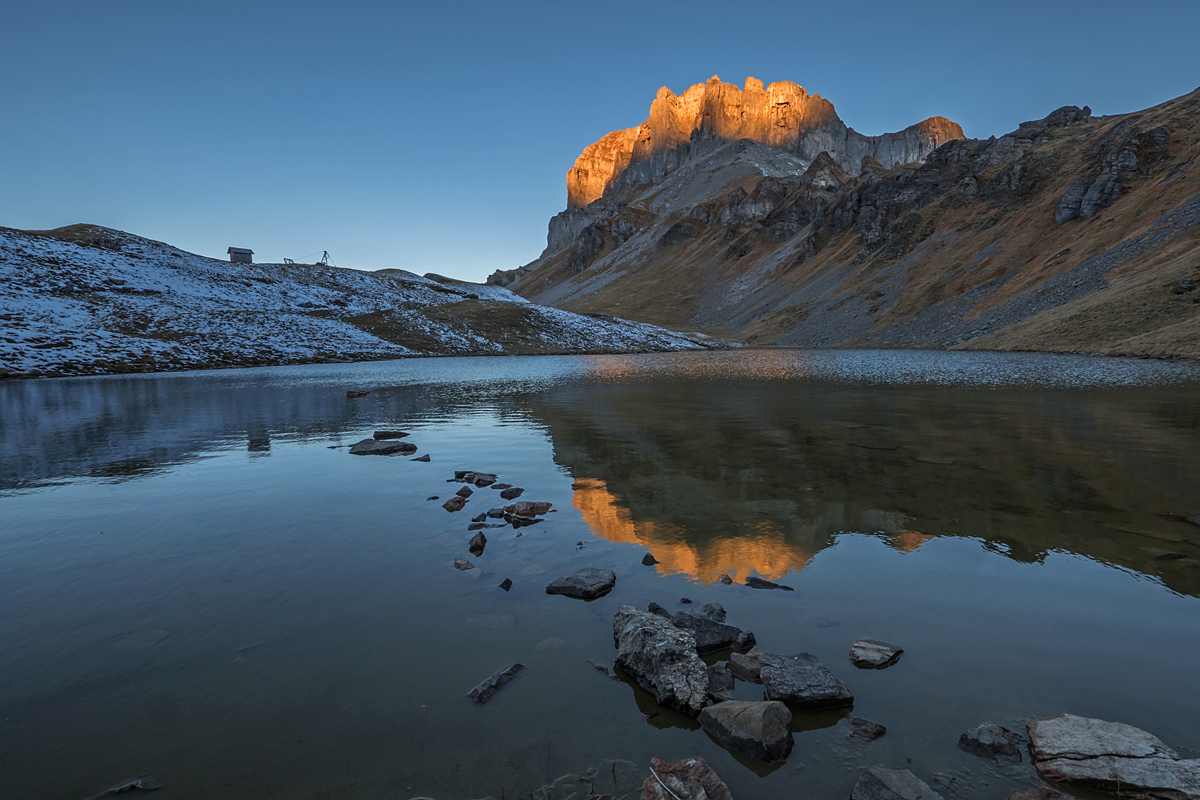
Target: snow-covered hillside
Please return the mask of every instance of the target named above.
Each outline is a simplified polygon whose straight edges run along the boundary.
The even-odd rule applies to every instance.
[[[79,225],[47,232],[26,232],[0,228],[0,378],[152,371],[241,365],[361,360],[426,355],[529,353],[583,353],[682,350],[708,346],[704,336],[679,334],[652,326],[612,318],[580,315],[532,304],[500,287],[456,283],[448,285],[395,269],[383,274],[309,265],[235,264],[194,255],[167,245],[106,228]]]

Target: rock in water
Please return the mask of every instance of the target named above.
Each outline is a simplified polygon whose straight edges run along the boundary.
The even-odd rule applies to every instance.
[[[749,682],[761,683],[761,657],[768,654],[756,646],[745,653],[733,652],[729,660],[729,666],[732,672],[738,677]]]
[[[89,799],[90,800],[106,800],[113,797],[149,793],[162,788],[162,784],[148,774],[123,782]]]
[[[761,666],[760,677],[769,699],[782,701],[795,708],[805,709],[826,708],[852,705],[855,699],[844,683],[833,675],[816,656],[808,653],[797,653],[784,655],[764,654],[760,656]]]
[[[868,639],[860,639],[853,644],[849,653],[850,660],[859,668],[880,669],[894,665],[904,651],[900,648],[878,640]]]
[[[751,576],[746,579],[746,585],[752,588],[765,589],[777,589],[791,591],[795,590],[791,587],[779,584],[754,576]]]
[[[1185,760],[1156,737],[1131,725],[1063,714],[1045,719],[1027,721],[1026,725],[1036,768],[1044,778],[1062,783],[1100,790],[1142,800],[1200,800],[1200,759]]]
[[[790,727],[792,714],[783,703],[775,701],[726,701],[703,709],[698,717],[701,727],[721,745],[737,753],[769,763],[786,759],[794,743]]]
[[[728,585],[732,585],[733,581],[732,577],[727,574],[723,574],[719,576],[718,581],[723,584]]]
[[[442,506],[449,512],[455,512],[461,510],[465,505],[467,501],[466,498],[456,495],[447,500]]]
[[[651,776],[642,784],[641,800],[733,800],[730,791],[702,757],[691,758],[669,765],[654,756],[651,761]]]
[[[524,490],[518,487],[511,487],[501,491],[500,496],[506,500],[512,500],[520,497]]]
[[[349,453],[356,455],[387,455],[416,452],[416,446],[407,442],[381,441],[372,438],[363,440],[351,446]]]
[[[691,631],[696,639],[698,651],[702,655],[729,648],[741,651],[751,648],[756,642],[754,634],[716,621],[701,613],[704,609],[697,611],[682,611],[673,617],[672,622],[677,627]],[[720,617],[724,617],[723,608]]]
[[[941,796],[907,769],[893,769],[877,766],[863,772],[852,791],[851,800],[942,800]]]
[[[487,543],[487,539],[482,532],[478,532],[470,539],[468,548],[473,556],[477,557],[481,556]]]
[[[713,602],[703,605],[698,609],[690,610],[684,613],[692,614],[717,623],[724,623],[726,619],[727,613],[719,603]]]
[[[641,561],[642,564],[648,566],[652,566],[659,563],[657,559],[655,559],[653,555],[647,552],[643,557]]]
[[[523,665],[518,662],[509,667],[494,674],[476,686],[468,693],[467,697],[477,703],[482,704],[486,703],[498,690],[509,682],[523,669]]]
[[[473,563],[465,559],[459,558],[455,558],[453,564],[456,569],[464,571],[475,569],[478,568]]]
[[[553,505],[548,502],[520,501],[511,505],[504,507],[504,511],[509,514],[524,517],[532,517],[547,514]]]
[[[1009,796],[1007,800],[1072,800],[1070,796],[1062,792],[1047,786],[1040,786],[1033,789],[1022,792],[1014,790]]]
[[[380,441],[387,440],[392,440],[407,437],[410,433],[401,431],[374,431],[373,438]]]
[[[647,610],[652,613],[661,617],[669,621],[672,619],[672,615],[662,606],[655,602],[651,602],[648,606]]]
[[[709,695],[717,702],[734,700],[732,693],[734,686],[734,674],[724,665],[718,664],[708,666],[709,682]]]
[[[1023,740],[1017,733],[990,722],[985,722],[961,735],[958,744],[960,749],[985,758],[994,759],[999,756],[1018,761],[1021,760],[1020,746]]]
[[[886,727],[881,724],[861,718],[851,716],[848,720],[851,726],[851,730],[847,738],[852,739],[858,739],[864,741],[873,741],[886,733]]]
[[[417,462],[430,462],[431,458],[429,454],[424,455],[416,458],[411,459],[412,461]]]
[[[370,394],[370,391],[356,390],[346,390],[346,398],[355,398],[364,397]]]
[[[514,583],[509,578],[505,578],[499,586],[499,587],[506,591],[506,592],[510,590]]]
[[[495,508],[489,509],[486,513],[486,517],[495,519],[504,518],[505,514],[503,508]]]
[[[663,618],[624,604],[617,611],[613,622],[614,639],[617,650],[616,665],[634,677],[640,686],[653,694],[658,703],[675,708],[694,717],[698,715],[706,702],[709,684],[707,667],[697,654],[695,640],[691,633],[679,629]]]
[[[546,594],[560,594],[583,599],[593,599],[607,594],[615,586],[616,576],[613,571],[597,568],[583,568],[567,576],[561,577],[550,583],[546,588]]]
[[[457,496],[465,498],[469,498],[473,494],[473,490],[468,486],[462,486],[456,493]]]

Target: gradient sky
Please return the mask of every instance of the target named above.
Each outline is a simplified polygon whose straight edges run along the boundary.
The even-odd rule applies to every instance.
[[[716,73],[729,82],[791,80],[831,100],[845,122],[866,135],[896,130],[935,114],[953,118],[973,137],[999,135],[1065,104],[1090,105],[1096,115],[1137,110],[1192,91],[1200,84],[1200,2],[1054,2],[767,2],[435,3],[74,0],[3,0],[0,40],[0,226],[41,230],[82,221],[111,226],[222,259],[228,245],[252,247],[259,261],[303,258],[327,249],[338,266],[432,271],[472,280],[528,262],[544,248],[546,221],[565,206],[565,173],[583,147],[610,131],[643,122],[659,85],[680,92]]]

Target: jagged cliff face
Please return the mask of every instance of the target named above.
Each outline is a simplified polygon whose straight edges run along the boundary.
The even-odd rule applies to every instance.
[[[775,82],[765,87],[761,81],[748,77],[744,89],[712,77],[704,84],[697,84],[678,96],[663,86],[651,106],[649,117],[641,126],[611,133],[584,150],[568,174],[568,208],[583,208],[595,201],[629,187],[657,183],[690,160],[711,150],[713,144],[745,139],[790,153],[809,163],[824,151],[852,175],[858,173],[864,157],[871,157],[886,167],[920,160],[944,142],[964,137],[960,125],[938,116],[898,132],[871,137],[857,133],[843,123],[830,102],[791,82]]]

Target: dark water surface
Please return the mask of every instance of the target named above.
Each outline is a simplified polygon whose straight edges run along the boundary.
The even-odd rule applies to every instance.
[[[762,351],[652,356],[443,359],[0,384],[0,796],[75,800],[145,772],[166,784],[157,798],[506,798],[607,758],[676,760],[702,754],[740,798],[845,798],[863,767],[907,766],[948,797],[999,798],[1039,781],[1028,763],[998,766],[959,751],[958,735],[985,719],[1023,731],[1021,719],[1065,711],[1127,722],[1151,731],[1184,755],[1200,755],[1200,528],[1155,515],[1200,510],[1200,373],[1194,365],[1036,355],[829,351]],[[680,598],[719,603],[770,652],[815,652],[857,695],[853,713],[886,724],[889,733],[870,745],[847,742],[847,711],[795,714],[796,748],[783,766],[757,766],[728,754],[685,717],[658,709],[645,692],[607,679],[588,663],[612,664],[611,616],[620,604],[677,606]],[[469,518],[501,502],[484,488],[457,514],[442,510],[454,469],[488,470],[560,510],[533,528],[492,530],[474,578],[450,565],[466,556]],[[543,593],[548,580],[587,565],[616,570],[614,593],[590,603]],[[350,456],[344,447],[382,428],[402,428],[432,461]],[[907,651],[886,671],[857,671],[845,653],[860,637],[884,638]],[[483,708],[464,698],[474,683],[517,660],[528,668]],[[776,579],[797,590],[777,593],[715,582],[720,573]],[[739,697],[760,697],[758,687],[739,683]],[[371,395],[350,401],[346,388],[371,389]],[[642,567],[647,550],[663,563]]]

